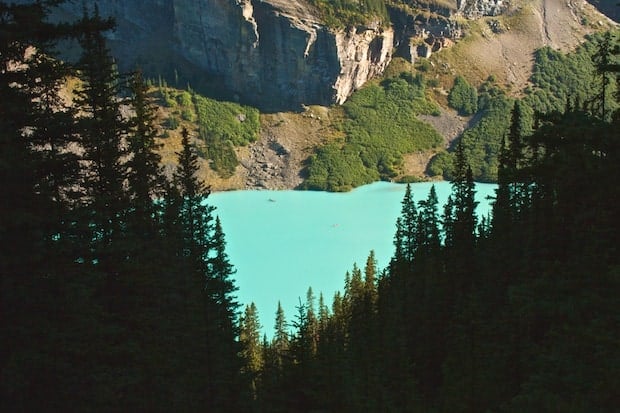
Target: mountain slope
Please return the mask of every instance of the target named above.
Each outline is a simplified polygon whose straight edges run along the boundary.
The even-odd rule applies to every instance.
[[[358,27],[336,33],[321,26],[316,10],[306,1],[269,0],[258,9],[250,2],[215,0],[193,4],[182,0],[161,0],[153,4],[153,11],[167,10],[173,15],[159,21],[170,30],[167,38],[161,26],[152,45],[143,34],[136,37],[144,48],[134,53],[154,67],[158,65],[147,58],[147,49],[159,44],[161,66],[178,76],[175,86],[186,85],[186,76],[202,81],[209,70],[219,79],[218,86],[226,88],[232,85],[240,92],[235,96],[268,101],[271,108],[283,108],[320,101],[341,103],[370,78],[381,73],[393,54],[403,50],[403,44],[411,41],[420,42],[431,53],[428,66],[417,56],[405,56],[415,61],[429,83],[427,93],[443,107],[441,116],[425,119],[443,134],[447,144],[457,137],[465,126],[472,126],[476,119],[461,118],[445,108],[447,91],[451,86],[455,75],[460,74],[477,86],[491,76],[513,96],[520,96],[529,83],[535,50],[545,45],[568,52],[581,42],[586,34],[614,25],[585,1],[561,0],[532,0],[514,1],[499,15],[480,17],[484,13],[496,14],[500,9],[489,8],[486,1],[409,3],[401,25],[414,25],[406,30],[394,23],[395,31],[391,34],[379,27]],[[247,146],[234,149],[240,164],[231,178],[224,179],[209,169],[207,161],[203,162],[203,177],[216,189],[251,188],[295,188],[301,183],[305,160],[320,146],[345,138],[337,121],[344,115],[338,106],[312,106],[311,110],[262,114],[259,140]],[[122,13],[119,30],[109,36],[113,45],[124,50],[132,47],[131,33],[148,30],[151,24],[142,13],[151,3],[137,2],[132,6],[116,7],[113,2],[102,1],[101,12],[115,15]],[[424,178],[424,166],[437,149],[405,155],[400,173]],[[179,143],[178,133],[171,131],[164,148],[171,160]],[[328,84],[329,94],[319,87],[328,72],[339,71],[338,81]],[[251,42],[240,48],[234,39],[260,39],[264,46],[257,46]],[[395,69],[400,60],[390,69],[395,75],[400,70],[413,71],[411,63]],[[181,45],[183,59],[176,59],[169,48]],[[316,37],[321,29],[332,34],[336,40]],[[279,49],[276,57],[263,53],[273,44]],[[208,71],[196,71],[195,64],[201,59]],[[324,51],[335,47],[339,50],[334,56]],[[219,20],[212,15],[215,9],[223,13]],[[318,93],[327,99],[314,99],[312,93]],[[440,36],[449,36],[452,40],[441,41]],[[278,27],[266,23],[279,21]],[[230,9],[240,14],[233,18]],[[245,22],[239,26],[237,16]],[[389,44],[394,35],[394,48]]]
[[[431,58],[435,65],[445,70],[437,70],[435,75],[444,77],[445,85],[457,73],[466,77],[469,81],[479,84],[492,75],[514,95],[519,95],[528,86],[532,68],[534,51],[544,46],[548,46],[566,52],[572,50],[584,40],[584,36],[595,31],[613,26],[612,22],[602,15],[591,5],[584,1],[560,0],[526,0],[513,3],[503,16],[479,19],[469,24],[469,34],[463,41]]]

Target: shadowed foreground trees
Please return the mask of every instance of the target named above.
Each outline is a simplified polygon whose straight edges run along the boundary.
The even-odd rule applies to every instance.
[[[287,411],[287,406],[296,406],[298,411],[481,412],[611,411],[615,409],[620,367],[617,294],[620,289],[620,264],[617,251],[619,229],[617,200],[620,195],[616,181],[620,176],[619,114],[610,121],[599,119],[600,111],[573,110],[540,116],[532,136],[522,135],[519,106],[514,106],[510,131],[503,144],[498,187],[491,221],[476,218],[472,175],[461,148],[457,148],[454,188],[440,222],[434,191],[417,203],[408,187],[396,226],[395,255],[389,267],[373,282],[373,257],[369,256],[364,283],[356,265],[346,276],[344,294],[336,293],[331,312],[321,312],[311,358],[291,351],[276,387],[268,390],[284,396],[263,406],[263,411]],[[309,316],[294,323],[290,338],[296,349],[309,345]],[[309,314],[313,305],[309,302],[300,308],[301,314]],[[303,409],[299,409],[299,392],[303,389]],[[304,371],[304,382],[294,374]]]
[[[233,269],[226,256],[224,235],[220,222],[213,217],[213,208],[203,203],[209,192],[195,178],[196,166],[187,132],[175,182],[168,182],[159,169],[151,105],[139,73],[125,77],[117,73],[101,32],[112,26],[95,12],[72,24],[51,25],[45,18],[58,1],[43,1],[21,6],[0,2],[1,59],[0,78],[2,101],[0,108],[0,180],[3,197],[0,226],[0,252],[2,339],[0,366],[0,411],[236,411],[245,396],[241,381],[236,328],[237,305],[234,299]],[[84,51],[76,66],[51,59],[54,42],[67,38],[76,38]],[[79,79],[77,97],[71,107],[59,95],[60,86],[70,72]],[[128,100],[118,97],[128,82],[131,86]]]

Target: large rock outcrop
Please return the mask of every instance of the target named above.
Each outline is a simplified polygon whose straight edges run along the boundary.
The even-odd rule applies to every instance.
[[[100,15],[114,17],[118,25],[117,30],[107,36],[122,69],[132,69],[138,65],[149,75],[182,78],[194,86],[204,84],[203,79],[209,79],[209,87],[224,93],[226,97],[254,105],[265,111],[298,109],[303,104],[323,104],[342,103],[369,79],[383,71],[390,61],[395,44],[408,46],[409,54],[425,55],[441,46],[444,38],[454,39],[460,36],[459,27],[452,18],[455,13],[471,17],[499,13],[509,0],[454,0],[442,7],[420,0],[420,10],[431,6],[429,18],[425,12],[415,15],[398,8],[391,8],[390,13],[394,28],[371,24],[335,30],[324,26],[308,0],[98,0]],[[82,12],[82,2],[66,2],[62,7],[60,18],[79,18]],[[427,49],[418,52],[418,44]],[[34,0],[15,0],[22,3]]]
[[[98,0],[98,5],[101,16],[114,16],[118,25],[117,30],[108,35],[113,51],[123,68],[132,68],[139,64],[150,75],[181,73],[196,86],[206,77],[230,98],[254,105],[264,110],[287,110],[300,108],[302,104],[320,104],[343,103],[350,94],[372,77],[382,72],[390,61],[393,44],[393,31],[374,25],[333,31],[322,24],[315,10],[305,0],[134,0],[130,1]],[[61,18],[78,17],[82,14],[81,2],[69,2],[62,6]]]
[[[268,110],[279,110],[299,107],[303,104],[320,104],[341,103],[356,89],[373,76],[382,72],[390,60],[394,34],[391,29],[383,30],[377,27],[359,27],[344,31],[333,31],[322,25],[311,8],[305,2],[290,0],[270,0],[261,2],[246,0],[174,0],[174,33],[179,45],[179,51],[186,59],[212,75],[218,76],[227,89],[244,101]]]

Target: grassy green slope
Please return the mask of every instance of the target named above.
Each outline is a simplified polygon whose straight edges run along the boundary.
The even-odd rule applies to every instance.
[[[393,179],[401,168],[403,154],[434,148],[443,143],[443,138],[429,125],[416,118],[418,114],[436,114],[439,110],[438,106],[426,97],[423,76],[414,76],[409,73],[402,73],[398,76],[371,83],[354,94],[344,105],[344,118],[338,126],[345,134],[345,138],[340,142],[336,141],[318,149],[316,154],[309,158],[307,170],[307,178],[302,187],[306,189],[337,191],[346,191],[356,186],[382,179]]]

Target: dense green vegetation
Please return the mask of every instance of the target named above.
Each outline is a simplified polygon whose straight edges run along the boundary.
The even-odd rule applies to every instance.
[[[359,25],[368,23],[374,20],[387,24],[389,22],[389,18],[384,0],[311,0],[311,2],[320,12],[326,25],[337,28],[341,28]]]
[[[421,77],[404,73],[380,83],[369,85],[354,94],[344,106],[346,116],[341,128],[346,134],[345,142],[331,144],[318,150],[308,161],[307,178],[302,188],[341,191],[380,179],[391,179],[399,173],[403,154],[435,147],[440,143],[438,135],[427,125],[415,119],[415,114],[436,112],[437,108],[424,97],[424,83]],[[536,55],[532,84],[519,104],[523,115],[521,120],[524,134],[531,130],[535,113],[546,113],[563,109],[568,105],[586,106],[599,105],[598,111],[606,110],[607,117],[619,107],[613,98],[617,85],[598,71],[597,66],[619,64],[610,57],[608,62],[597,62],[596,56],[605,38],[608,43],[606,55],[611,57],[613,48],[618,46],[618,32],[602,35],[594,35],[573,53],[566,54],[547,48],[540,49]],[[474,114],[472,127],[465,131],[461,139],[476,180],[496,183],[501,141],[508,132],[514,101],[490,78],[477,90],[462,77],[457,76],[448,98],[449,104],[463,115]],[[441,151],[431,161],[427,170],[430,175],[451,179],[454,151]],[[605,100],[601,98],[603,91],[605,81]]]
[[[382,179],[390,179],[397,175],[404,154],[436,147],[442,142],[441,136],[429,125],[417,119],[416,114],[438,114],[438,107],[426,98],[423,77],[404,73],[397,77],[387,79],[378,84],[374,82],[357,92],[344,104],[345,118],[341,126],[346,135],[344,142],[331,144],[318,150],[309,160],[307,170],[308,176],[303,185],[303,188],[336,191],[345,191],[360,185]]]
[[[192,91],[182,91],[161,85],[158,90],[163,103],[173,111],[166,124],[171,129],[176,129],[180,126],[179,117],[183,120],[196,123],[199,131],[199,137],[202,143],[197,148],[201,156],[210,161],[210,167],[223,177],[230,177],[235,171],[238,161],[234,148],[238,146],[243,146],[255,141],[258,137],[260,124],[258,109],[229,102],[221,102],[200,95]]]
[[[531,80],[534,85],[526,91],[528,95],[524,99],[533,110],[543,113],[562,110],[568,105],[579,106],[597,104],[602,101],[599,96],[601,92],[602,80],[598,67],[599,63],[597,55],[602,44],[608,42],[606,54],[610,60],[607,64],[618,64],[617,50],[613,53],[613,47],[617,49],[620,41],[620,31],[591,35],[587,41],[574,52],[569,54],[563,54],[548,47],[538,50],[535,57],[535,65]],[[612,96],[617,87],[613,82],[607,86],[605,101],[610,114],[619,106]]]
[[[470,163],[475,178],[480,181],[496,182],[497,178],[498,155],[502,136],[506,133],[510,120],[510,111],[513,105],[512,101],[501,89],[491,82],[486,82],[481,88],[479,96],[479,110],[476,116],[480,119],[473,127],[465,131],[460,139]],[[441,152],[431,160],[428,169],[429,173],[434,176],[442,176],[448,179],[453,177],[452,169],[454,153]]]
[[[526,134],[531,129],[535,113],[546,113],[563,110],[568,106],[588,107],[590,110],[605,111],[607,119],[619,106],[613,98],[617,85],[609,78],[609,74],[600,74],[598,67],[602,64],[606,64],[610,67],[619,63],[614,60],[612,49],[618,47],[618,32],[592,36],[573,53],[565,54],[547,47],[540,49],[536,54],[531,87],[526,90],[526,96],[520,100],[523,127]],[[476,180],[496,182],[499,151],[503,137],[508,133],[510,113],[513,107],[512,99],[508,98],[505,93],[491,82],[487,80],[481,87],[478,93],[478,111],[475,117],[477,123],[463,134],[462,141]],[[451,167],[454,153],[441,152],[429,163],[429,174],[434,175],[441,175],[447,178],[452,178]],[[608,43],[606,55],[609,61],[601,63],[597,56],[604,42]],[[604,78],[606,83],[603,89]]]
[[[450,106],[458,111],[460,115],[466,116],[474,114],[478,109],[478,96],[476,88],[469,84],[466,79],[461,76],[457,76],[454,81],[453,87],[451,89],[448,96],[448,102]]]

